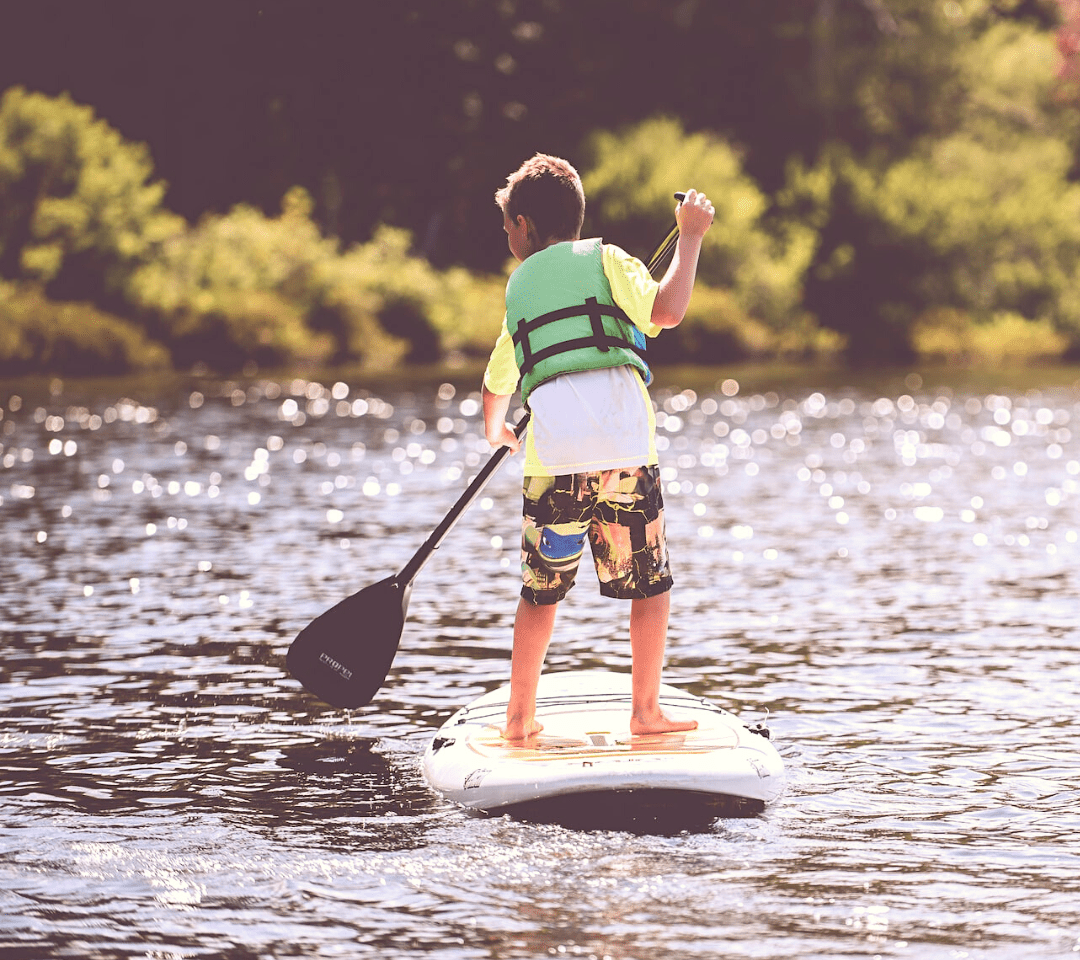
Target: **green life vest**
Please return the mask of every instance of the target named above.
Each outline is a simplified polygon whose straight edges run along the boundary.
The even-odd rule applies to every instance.
[[[555,244],[528,257],[510,276],[506,292],[507,326],[513,340],[516,360],[521,376],[522,403],[537,385],[561,374],[631,365],[649,382],[651,375],[644,358],[645,338],[622,309],[615,304],[609,283],[603,271],[601,240],[596,238]]]

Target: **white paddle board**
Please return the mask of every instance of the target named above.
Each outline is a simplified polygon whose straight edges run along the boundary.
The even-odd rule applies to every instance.
[[[430,785],[447,799],[472,810],[542,814],[545,808],[575,810],[588,800],[612,810],[629,805],[735,812],[756,812],[783,792],[784,764],[764,727],[749,728],[732,714],[710,702],[664,683],[661,689],[661,707],[670,717],[698,720],[696,731],[639,736],[630,734],[631,675],[584,671],[545,674],[539,682],[536,715],[544,729],[535,737],[512,744],[501,737],[510,685],[492,691],[459,710],[441,727],[423,754],[423,772]]]

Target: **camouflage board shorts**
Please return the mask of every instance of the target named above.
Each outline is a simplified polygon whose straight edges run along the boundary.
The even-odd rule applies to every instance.
[[[602,595],[620,599],[638,599],[659,595],[671,589],[672,581],[666,547],[662,493],[658,467],[652,466],[546,477],[524,477],[523,490],[522,551],[523,588],[520,595],[534,604],[552,604],[560,601],[573,586],[585,543],[588,538]]]

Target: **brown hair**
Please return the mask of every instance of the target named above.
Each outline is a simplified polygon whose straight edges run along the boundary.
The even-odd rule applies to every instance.
[[[585,199],[580,177],[573,166],[561,158],[537,153],[507,178],[506,186],[497,191],[495,199],[500,208],[514,221],[519,214],[532,220],[540,241],[573,239],[580,235],[584,217]]]

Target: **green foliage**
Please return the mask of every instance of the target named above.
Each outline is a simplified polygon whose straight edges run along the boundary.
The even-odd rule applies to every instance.
[[[59,303],[48,300],[37,285],[20,285],[0,282],[0,373],[50,372],[71,375],[105,374],[166,367],[169,361],[168,352],[159,344],[153,343],[134,325],[85,303]]]
[[[772,340],[772,331],[765,325],[749,316],[736,301],[730,289],[697,283],[685,319],[678,327],[666,330],[648,344],[648,357],[651,364],[676,363],[693,359],[702,363],[730,363],[768,355]]]
[[[845,339],[834,331],[821,328],[813,317],[804,312],[793,315],[782,325],[772,326],[750,317],[737,303],[730,289],[713,287],[699,282],[695,288],[689,309],[682,324],[665,332],[649,345],[650,358],[664,362],[682,362],[727,363],[758,359],[822,359],[837,356],[844,349]]]
[[[1002,312],[994,314],[990,320],[979,323],[957,309],[938,308],[927,312],[918,318],[912,328],[913,345],[920,357],[926,360],[999,364],[1003,362],[1028,362],[1062,358],[1069,346],[1069,338],[1056,329],[1048,320],[1032,321],[1014,313]]]
[[[686,133],[677,119],[653,118],[618,133],[602,132],[592,136],[587,151],[593,161],[583,180],[588,201],[601,208],[603,229],[609,240],[617,234],[620,244],[634,250],[644,250],[651,244],[673,212],[672,184],[706,191],[716,210],[715,221],[703,244],[699,268],[702,283],[728,289],[742,311],[776,328],[788,321],[800,300],[801,278],[816,248],[816,232],[812,226],[771,214],[769,200],[743,170],[738,153],[724,141],[705,133]],[[813,192],[810,176],[804,175],[791,194]]]
[[[247,205],[237,205],[226,215],[210,215],[166,244],[159,257],[135,273],[128,286],[135,305],[154,318],[154,327],[169,345],[179,366],[205,360],[220,368],[231,369],[251,360],[267,365],[293,358],[312,362],[326,359],[334,347],[329,337],[316,334],[306,323],[325,293],[321,277],[327,263],[336,257],[336,243],[323,238],[310,218],[310,200],[301,189],[286,194],[280,217],[274,219]]]
[[[385,226],[378,228],[369,243],[357,244],[324,266],[325,307],[333,312],[346,358],[363,358],[367,364],[385,367],[401,361],[424,363],[438,361],[449,351],[477,354],[490,352],[502,319],[504,280],[470,273],[458,267],[439,272],[424,259],[411,254],[412,238],[407,231]]]
[[[475,356],[486,357],[490,352],[498,335],[505,310],[506,277],[473,273],[462,268],[451,268],[442,275],[441,293],[430,306],[431,323],[440,336],[443,347],[449,351]]]
[[[965,99],[956,61],[970,36],[972,18],[980,19],[988,4],[983,0],[932,2],[925,0],[889,0],[888,4],[876,2],[862,5],[874,18],[852,16],[818,17],[815,79],[827,135],[835,142],[841,138],[858,153],[883,152],[891,156],[902,154],[913,139],[944,134],[956,125],[956,112]]]
[[[383,226],[378,229],[370,242],[356,245],[325,266],[324,280],[327,287],[327,305],[337,312],[344,354],[349,357],[364,357],[368,363],[385,366],[407,359],[416,362],[432,362],[441,356],[441,342],[431,320],[432,308],[441,294],[442,277],[426,260],[410,255],[411,237],[407,231]]]
[[[872,202],[884,225],[901,241],[920,246],[930,253],[927,268],[912,286],[927,304],[952,305],[985,322],[1002,313],[1017,314],[1031,320],[1046,319],[1080,337],[1080,301],[1075,292],[1080,285],[1080,185],[1070,182],[1071,153],[1067,141],[1055,131],[1049,106],[1054,67],[1052,37],[1019,24],[997,24],[969,49],[965,62],[972,93],[960,127],[950,135],[922,143],[910,157],[890,167],[880,179]]]
[[[458,269],[438,271],[425,260],[410,254],[412,239],[407,231],[381,226],[370,241],[341,252],[336,241],[324,237],[311,218],[311,200],[304,191],[296,187],[285,196],[280,217],[270,218],[248,205],[239,205],[224,215],[211,215],[167,245],[159,258],[136,273],[130,285],[137,304],[157,318],[157,325],[180,366],[203,360],[230,369],[252,359],[258,363],[356,361],[383,369],[401,362],[434,362],[448,349],[474,351],[482,340],[490,350],[501,319],[502,284]]]
[[[53,291],[98,296],[121,289],[133,269],[154,257],[164,241],[178,233],[184,221],[162,208],[165,185],[150,181],[154,168],[145,145],[130,143],[104,121],[95,119],[92,108],[75,104],[66,95],[53,99],[15,86],[0,98],[0,276],[46,282]]]
[[[152,164],[145,146],[127,142],[88,107],[14,88],[0,100],[0,275],[37,285],[5,296],[2,361],[9,367],[37,362],[46,368],[96,361],[104,368],[156,365],[169,355],[178,367],[203,362],[228,371],[252,361],[262,364],[356,360],[383,368],[405,360],[421,362],[439,360],[447,349],[475,353],[490,349],[500,322],[503,280],[452,269],[442,272],[410,253],[411,235],[402,229],[379,228],[370,241],[341,252],[338,241],[326,238],[313,220],[311,197],[299,187],[287,192],[278,218],[243,203],[223,215],[209,214],[192,227],[162,207],[164,185],[152,181]],[[85,304],[63,303],[73,294],[124,306],[146,330]]]
[[[1049,0],[953,0],[942,4],[911,0],[849,5],[815,4],[813,17],[791,0],[767,0],[813,57],[805,89],[780,111],[791,120],[805,104],[808,124],[833,141],[769,160],[768,192],[747,171],[747,157],[761,169],[762,143],[743,153],[726,140],[664,115],[588,136],[576,159],[586,178],[587,230],[644,255],[672,218],[674,189],[695,186],[708,192],[718,211],[703,248],[698,286],[685,323],[656,342],[656,359],[724,360],[830,354],[845,346],[856,359],[906,359],[915,354],[1001,358],[1049,356],[1080,345],[1080,184],[1076,179],[1080,113],[1062,95]],[[505,276],[436,267],[413,251],[412,233],[400,227],[377,226],[367,241],[344,248],[319,228],[310,195],[294,187],[276,217],[246,203],[189,225],[167,210],[145,146],[126,141],[88,107],[13,87],[0,100],[0,276],[18,283],[4,288],[0,318],[0,362],[8,366],[153,366],[170,354],[177,365],[348,361],[381,367],[489,352],[502,317]],[[459,202],[453,210],[432,208],[424,248],[437,250],[441,229],[465,235],[479,213]],[[736,8],[703,5],[685,16],[700,23],[742,22]],[[458,245],[497,250],[502,239],[494,227]],[[574,143],[589,111],[578,103],[578,124],[557,142]],[[490,179],[478,160],[468,177],[477,190]],[[483,223],[491,222],[490,186],[484,186]],[[673,14],[657,12],[650,21],[665,31]],[[538,51],[550,37],[529,33]],[[613,124],[637,113],[611,111]],[[444,189],[434,176],[425,195]],[[667,101],[648,99],[640,114]]]
[[[823,321],[849,336],[853,354],[862,358],[901,357],[913,347],[924,352],[956,325],[913,324],[928,311],[950,308],[994,330],[987,343],[1015,335],[1018,355],[1035,350],[1013,321],[1047,322],[1080,341],[1080,186],[1070,180],[1072,121],[1053,104],[1054,58],[1052,34],[1029,24],[991,19],[983,22],[953,59],[955,100],[950,107],[951,128],[917,139],[900,158],[876,155],[859,158],[840,145],[826,152],[820,163],[831,171],[830,216],[822,231],[822,245],[809,273],[808,305]],[[983,354],[1005,355],[1000,348]]]

